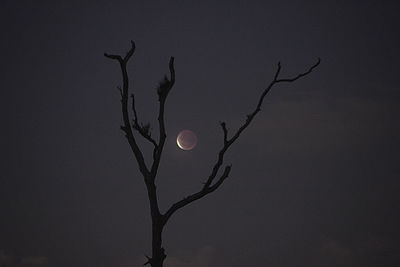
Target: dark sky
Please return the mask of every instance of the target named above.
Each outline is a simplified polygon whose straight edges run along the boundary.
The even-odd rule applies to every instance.
[[[158,179],[160,205],[163,211],[175,201],[198,190],[209,174],[223,140],[219,121],[224,120],[232,131],[242,124],[247,114],[253,109],[262,90],[272,80],[278,61],[282,62],[282,78],[307,70],[320,56],[322,63],[312,74],[294,83],[277,85],[267,97],[262,110],[227,155],[226,163],[233,163],[231,175],[219,190],[175,214],[165,230],[164,243],[168,257],[165,267],[261,267],[400,266],[400,195],[399,168],[400,132],[399,119],[400,5],[395,1],[158,1],[4,1],[0,1],[1,53],[0,99],[1,103],[0,266],[110,267],[141,266],[144,254],[150,253],[150,216],[145,186],[127,142],[119,128],[121,123],[120,98],[116,86],[121,85],[121,76],[117,63],[103,57],[104,52],[125,54],[132,38],[138,47],[129,65],[139,116],[156,128],[157,99],[156,84],[168,71],[169,56],[175,56],[176,84],[168,99],[166,110],[167,142]],[[193,151],[182,151],[176,146],[175,137],[181,129],[190,129],[198,135],[198,145]],[[140,141],[147,158],[151,159],[151,146]]]

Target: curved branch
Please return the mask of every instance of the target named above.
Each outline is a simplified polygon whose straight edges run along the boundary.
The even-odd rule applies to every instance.
[[[130,50],[129,50],[124,58],[124,62],[127,63],[129,59],[130,59],[134,52],[136,47],[135,44],[135,43],[132,39],[131,41],[131,46]]]
[[[203,187],[203,189],[198,192],[188,196],[172,205],[163,216],[163,224],[165,225],[169,219],[176,211],[197,200],[211,193],[217,189],[224,181],[229,175],[231,169],[231,165],[227,165],[223,173],[219,178],[217,182],[212,186],[208,187]]]
[[[273,79],[270,83],[264,90],[261,95],[258,101],[257,105],[255,109],[252,113],[248,114],[245,122],[237,131],[234,135],[228,142],[232,142],[232,144],[249,125],[255,116],[261,109],[262,104],[267,94],[272,88],[275,84],[283,82],[293,82],[300,78],[305,76],[309,74],[319,65],[321,61],[319,57],[317,61],[314,65],[313,65],[305,72],[298,74],[296,77],[292,78],[278,79],[280,73],[281,67],[280,61],[278,64],[278,67]]]
[[[147,177],[149,172],[144,160],[144,157],[140,149],[137,144],[132,132],[132,127],[130,121],[128,109],[128,98],[129,84],[129,80],[126,68],[127,63],[133,54],[135,50],[135,43],[131,40],[131,47],[126,56],[122,60],[122,57],[118,55],[111,55],[104,52],[104,56],[111,59],[116,60],[119,62],[122,74],[123,82],[121,93],[121,105],[124,125],[120,127],[125,133],[127,139],[134,154],[140,170],[144,177]]]
[[[278,63],[278,67],[273,79],[270,83],[264,90],[261,95],[258,101],[255,109],[249,114],[247,116],[245,123],[241,126],[239,128],[229,140],[228,135],[228,130],[225,122],[220,122],[221,127],[223,131],[223,148],[219,151],[217,161],[213,167],[212,171],[206,182],[204,184],[203,188],[198,192],[188,196],[172,205],[167,211],[164,216],[164,225],[174,212],[214,191],[219,187],[228,176],[232,166],[226,166],[224,172],[214,184],[212,184],[219,170],[222,165],[224,160],[224,156],[226,152],[233,143],[238,139],[240,135],[250,124],[256,115],[260,110],[265,97],[274,85],[281,82],[293,82],[300,78],[309,74],[315,68],[321,63],[319,57],[318,60],[308,71],[298,74],[295,78],[278,79],[280,73],[281,67],[280,63]]]

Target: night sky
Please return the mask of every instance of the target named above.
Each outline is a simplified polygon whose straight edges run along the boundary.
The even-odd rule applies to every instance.
[[[156,88],[163,75],[168,73],[169,56],[175,56],[176,83],[167,100],[166,113],[167,141],[158,177],[159,202],[163,212],[174,202],[199,190],[209,174],[223,143],[223,133],[218,122],[225,121],[231,133],[245,121],[247,115],[253,110],[262,91],[273,78],[279,60],[282,65],[281,77],[290,77],[307,70],[320,57],[322,62],[311,74],[293,83],[279,84],[268,94],[260,113],[227,154],[225,163],[233,165],[230,176],[217,191],[177,212],[166,227],[163,240],[167,255],[165,267],[263,267],[400,266],[400,164],[399,85],[400,5],[397,1],[141,1],[21,1],[1,0],[0,5],[1,48],[0,109],[1,128],[0,149],[0,266],[103,267],[140,267],[151,252],[150,212],[145,185],[127,141],[119,128],[122,122],[119,91],[115,88],[122,84],[118,63],[102,56],[104,52],[125,55],[134,39],[137,49],[128,66],[139,117],[145,122],[150,122],[156,137],[158,104]],[[196,148],[190,151],[179,150],[175,137],[184,128],[197,133],[198,141]],[[139,143],[150,163],[152,147],[138,136]]]

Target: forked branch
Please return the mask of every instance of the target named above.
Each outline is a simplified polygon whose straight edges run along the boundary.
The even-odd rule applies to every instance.
[[[238,139],[240,135],[250,124],[256,115],[260,110],[265,97],[267,94],[275,84],[285,82],[293,82],[300,78],[305,76],[312,72],[320,63],[320,59],[318,58],[317,62],[313,65],[305,72],[299,74],[292,78],[279,79],[279,75],[281,70],[281,64],[278,62],[278,67],[273,79],[267,87],[263,91],[257,103],[256,107],[247,117],[244,123],[238,129],[231,138],[228,138],[228,130],[224,121],[220,123],[223,133],[223,146],[218,154],[217,162],[215,164],[210,175],[201,190],[196,193],[190,195],[172,205],[164,215],[164,225],[174,212],[214,191],[223,183],[230,173],[231,165],[226,166],[224,171],[214,183],[214,181],[224,161],[224,155],[232,144]]]
[[[111,59],[116,60],[119,62],[122,74],[123,82],[121,93],[121,105],[123,117],[123,124],[120,128],[124,131],[129,144],[135,156],[137,163],[138,161],[139,168],[144,177],[148,176],[149,171],[144,160],[144,157],[140,149],[137,144],[134,136],[132,132],[132,128],[131,124],[128,110],[129,80],[127,72],[126,66],[129,60],[134,53],[135,49],[135,43],[131,40],[131,47],[124,58],[119,55],[113,55],[105,53],[104,52],[104,56]]]
[[[216,190],[224,181],[229,175],[229,174],[231,170],[231,165],[227,165],[223,173],[219,178],[217,182],[213,185],[212,186],[204,187],[198,192],[188,196],[177,202],[171,206],[168,210],[163,216],[163,224],[165,225],[171,216],[179,209],[199,199]]]

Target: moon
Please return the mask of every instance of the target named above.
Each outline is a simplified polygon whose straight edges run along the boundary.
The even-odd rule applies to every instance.
[[[183,150],[191,150],[196,146],[197,142],[197,137],[194,132],[193,132],[189,130],[183,130],[178,134],[177,139],[177,141],[176,141],[179,148],[180,148]]]

